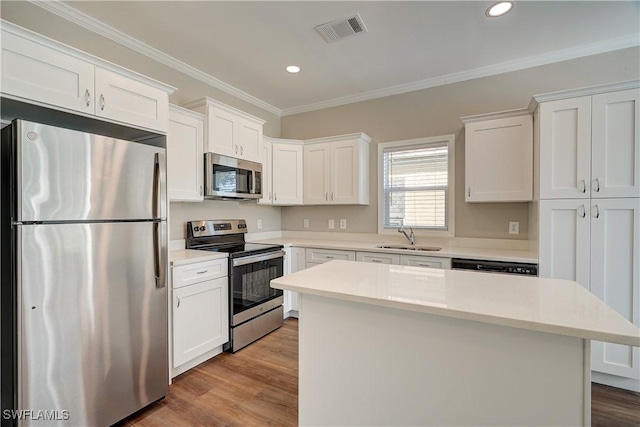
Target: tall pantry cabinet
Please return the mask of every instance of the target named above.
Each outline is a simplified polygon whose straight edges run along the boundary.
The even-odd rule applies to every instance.
[[[640,92],[637,81],[632,83],[534,97],[538,103],[535,117],[534,146],[534,160],[537,164],[534,191],[534,208],[539,224],[539,275],[543,277],[575,280],[634,324],[640,326]],[[594,381],[640,391],[640,348],[593,341],[592,345],[591,364]]]

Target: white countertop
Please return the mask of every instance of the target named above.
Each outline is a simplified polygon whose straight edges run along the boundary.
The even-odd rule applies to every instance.
[[[174,251],[170,251],[169,256],[171,265],[174,266],[184,265],[196,262],[208,261],[218,259],[225,258],[229,257],[227,253],[196,250],[176,250]]]
[[[268,243],[286,245],[295,247],[331,249],[374,252],[421,256],[428,256],[450,258],[459,258],[516,262],[533,263],[538,264],[538,258],[537,253],[530,251],[507,249],[497,249],[443,246],[440,251],[420,251],[376,248],[376,246],[387,243],[383,241],[375,243],[362,241],[330,240],[298,238],[274,238],[276,239],[259,240],[255,243]]]
[[[343,261],[333,261],[272,280],[271,285],[275,288],[320,296],[395,308],[518,328],[640,347],[640,330],[577,283],[572,281],[508,275]]]

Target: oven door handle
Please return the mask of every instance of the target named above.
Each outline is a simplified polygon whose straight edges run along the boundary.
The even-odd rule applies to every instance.
[[[286,251],[280,250],[281,251],[274,252],[264,253],[256,255],[239,258],[233,260],[232,266],[234,267],[241,266],[253,263],[258,262],[284,257]]]

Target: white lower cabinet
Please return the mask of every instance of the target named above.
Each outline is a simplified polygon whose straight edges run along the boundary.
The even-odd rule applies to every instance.
[[[399,265],[400,263],[400,255],[395,254],[391,254],[371,252],[356,252],[356,260],[359,262],[366,262],[382,264]]]
[[[447,269],[451,269],[451,259],[445,258],[423,256],[405,255],[400,255],[400,265],[411,266],[415,266],[432,268]]]
[[[539,267],[541,277],[575,280],[635,325],[640,327],[640,198],[606,199],[541,200],[540,205]],[[592,341],[591,367],[593,371],[633,380],[640,379],[640,349],[621,345]],[[620,385],[613,381],[611,385]]]
[[[296,272],[305,268],[305,248],[285,247],[284,275],[291,274]],[[284,317],[298,317],[299,304],[298,303],[298,294],[299,293],[285,290],[284,293]]]
[[[172,376],[177,375],[222,352],[222,347],[229,339],[228,310],[228,274],[227,259],[195,263],[173,268],[172,317],[172,331],[173,353]]]
[[[315,249],[307,248],[305,252],[306,252],[306,267],[308,268],[311,266],[320,264],[334,260],[338,260],[355,261],[356,259],[355,251],[338,250],[328,249]]]

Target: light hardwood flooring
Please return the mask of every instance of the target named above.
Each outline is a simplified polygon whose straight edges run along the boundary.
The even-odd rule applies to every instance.
[[[222,354],[175,378],[165,399],[130,417],[122,422],[122,426],[150,427],[155,426],[296,426],[298,415],[298,320],[286,319],[283,327],[234,354]],[[640,426],[640,394],[601,385],[592,384],[592,427],[623,427]]]

